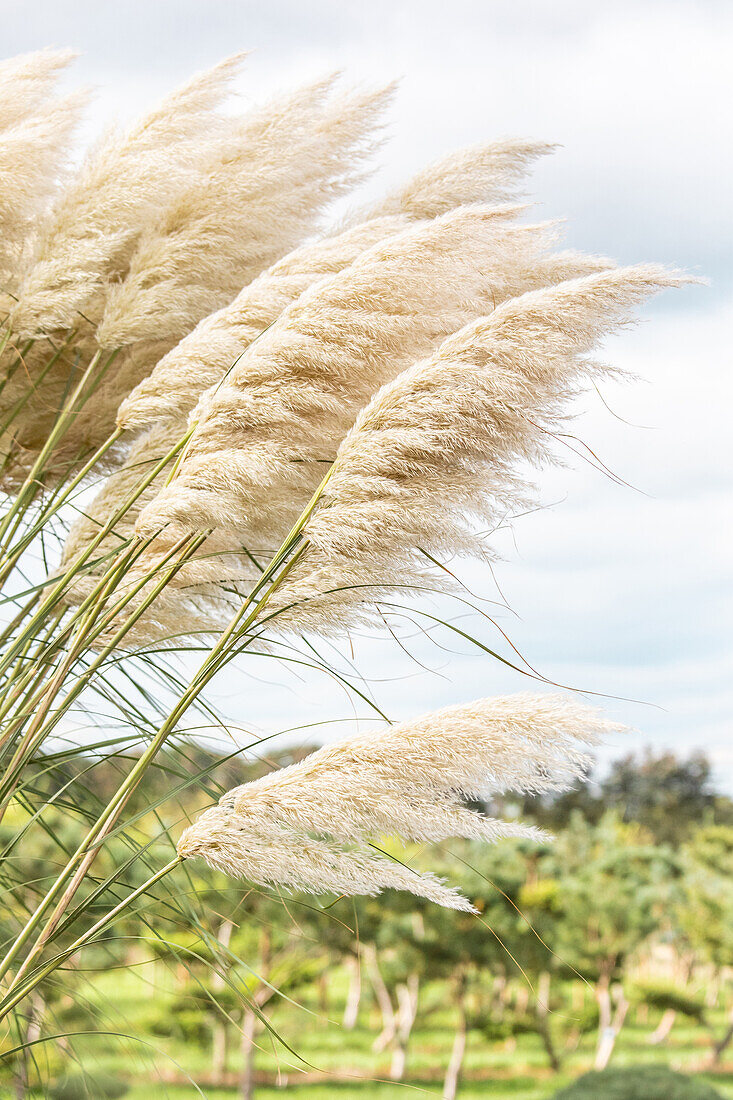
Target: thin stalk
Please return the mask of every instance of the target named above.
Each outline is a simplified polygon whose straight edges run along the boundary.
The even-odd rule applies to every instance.
[[[35,497],[39,483],[37,479],[44,469],[46,461],[65,432],[74,413],[77,400],[82,395],[88,381],[94,374],[102,354],[99,350],[90,361],[71,396],[62,409],[44,445],[40,451],[8,512],[0,525],[0,543],[3,541],[12,521],[19,511],[24,510]]]
[[[81,883],[100,845],[152,761],[162,747],[182,716],[192,704],[200,692],[225,662],[229,644],[239,642],[307,547],[308,541],[302,538],[302,530],[318,504],[332,473],[331,467],[267,569],[191,680],[189,685],[96,822],[43,898],[0,964],[0,979],[5,975],[16,957],[38,927],[44,914],[64,886],[69,883],[54,912],[16,975],[16,982],[37,955],[63,915],[64,910]],[[292,553],[292,558],[285,568],[277,572]],[[74,869],[79,858],[83,861],[74,875]]]
[[[101,542],[113,531],[115,526],[140,496],[183,445],[185,440],[181,440],[170,449],[149,471],[131,494],[106,522],[80,555],[72,561],[65,573],[61,575],[37,611],[26,626],[26,631],[33,631],[62,598],[69,586],[80,572]],[[15,658],[17,651],[11,648],[0,662],[0,675],[4,672],[10,662]]]
[[[9,995],[0,1004],[0,1019],[8,1013],[40,982],[67,959],[89,943],[127,908],[153,886],[183,862],[183,857],[177,856],[161,868],[108,912],[60,954],[48,962],[39,974],[33,975],[18,989],[14,986],[15,992],[9,991]]]
[[[192,553],[208,537],[207,533],[199,536],[186,535],[173,547],[158,565],[158,569],[185,547],[188,551],[167,570],[138,607],[123,623],[94,660],[76,682],[47,721],[49,711],[68,674],[89,642],[95,640],[150,580],[149,574],[145,576],[98,622],[94,622],[95,608],[91,610],[85,621],[80,624],[78,635],[52,680],[45,688],[40,699],[34,700],[32,722],[8,767],[0,791],[0,810],[6,806],[17,784],[20,770],[68,711],[101,665],[138,620]],[[89,631],[90,624],[94,626],[93,632]]]
[[[118,427],[97,450],[72,480],[65,486],[62,494],[54,499],[49,505],[42,509],[34,524],[26,531],[19,543],[14,546],[5,563],[0,570],[0,587],[4,584],[21,556],[41,531],[50,518],[59,511],[61,507],[68,499],[71,494],[91,470],[119,439],[123,433]]]

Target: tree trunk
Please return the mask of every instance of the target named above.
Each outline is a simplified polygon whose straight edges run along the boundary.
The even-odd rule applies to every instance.
[[[705,1004],[707,1008],[716,1008],[720,990],[720,974],[716,969],[713,976],[707,984],[707,989],[705,999]]]
[[[517,1015],[524,1015],[527,1011],[529,1004],[530,992],[529,987],[523,983],[517,987],[514,1005]]]
[[[329,1012],[329,974],[328,970],[324,970],[319,976],[317,982],[319,1010],[325,1015]]]
[[[504,1018],[508,991],[508,984],[506,976],[500,974],[494,980],[489,1000],[489,1010],[493,1018],[500,1022]]]
[[[606,1068],[610,1060],[619,1033],[627,1013],[629,1004],[620,985],[615,987],[613,996],[616,1006],[615,1012],[611,1009],[613,1004],[609,980],[607,976],[602,975],[596,990],[599,1007],[599,1037],[594,1064],[594,1070],[602,1070]]]
[[[653,1033],[648,1036],[647,1042],[652,1045],[658,1045],[664,1043],[669,1035],[675,1022],[677,1013],[674,1009],[667,1009],[663,1014],[657,1027]]]
[[[381,1052],[391,1043],[396,1031],[396,1023],[394,1010],[388,990],[379,969],[376,950],[372,944],[362,945],[362,953],[364,957],[368,975],[382,1016],[383,1025],[382,1030],[375,1040],[372,1048],[374,1052]]]
[[[241,1100],[251,1100],[254,1095],[254,1071],[255,1041],[257,1022],[257,1015],[249,1008],[244,1011],[242,1023],[241,1045],[240,1096]]]
[[[390,1072],[390,1078],[394,1080],[402,1080],[406,1068],[407,1050],[410,1036],[414,1023],[417,1011],[419,986],[419,979],[417,974],[411,974],[408,978],[407,983],[398,985],[396,991],[398,1006],[398,1022],[395,1038],[395,1045]]]
[[[42,1020],[45,1010],[45,999],[37,992],[30,995],[24,1043],[29,1047],[40,1037]],[[13,1076],[13,1088],[17,1100],[25,1100],[28,1093],[28,1052],[24,1048],[18,1055]]]
[[[543,971],[539,978],[536,1002],[536,1015],[538,1030],[541,1039],[551,1067],[553,1071],[558,1072],[561,1067],[561,1061],[553,1040],[549,1022],[550,988],[551,977],[549,971]]]
[[[226,1070],[228,1051],[228,1023],[217,1015],[213,1023],[212,1048],[212,1065],[211,1070],[213,1082],[217,1085],[224,1083],[224,1077]]]
[[[222,1082],[226,1069],[228,1046],[228,1022],[225,1016],[217,1012],[213,1024],[212,1047],[212,1080],[217,1083]],[[224,948],[228,948],[234,926],[232,920],[224,920],[220,926],[217,938]],[[211,989],[214,994],[225,988],[225,978],[215,969],[211,981]]]
[[[466,1021],[464,1001],[465,991],[465,978],[460,975],[456,988],[456,1003],[458,1011],[458,1022],[451,1054],[444,1081],[443,1094],[443,1100],[455,1100],[466,1046]]]
[[[361,967],[359,957],[349,955],[345,961],[349,975],[349,983],[342,1024],[344,1029],[351,1030],[356,1026],[361,996]]]
[[[715,1043],[713,1049],[712,1062],[712,1066],[715,1067],[719,1065],[723,1053],[733,1038],[733,1006],[729,1015],[729,1026],[719,1042]]]

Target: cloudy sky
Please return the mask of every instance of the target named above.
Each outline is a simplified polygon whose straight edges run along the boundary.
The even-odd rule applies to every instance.
[[[575,430],[629,487],[617,484],[581,462],[541,478],[542,510],[524,518],[496,543],[504,558],[495,575],[510,610],[490,609],[513,642],[541,673],[564,684],[606,694],[605,707],[639,731],[609,749],[614,753],[641,743],[709,751],[721,782],[733,790],[731,552],[733,489],[731,450],[733,277],[732,140],[733,5],[723,0],[612,0],[599,5],[580,0],[373,0],[368,4],[346,0],[116,0],[0,0],[4,50],[8,55],[46,45],[71,46],[83,51],[73,77],[98,89],[88,128],[91,134],[113,116],[130,118],[186,76],[236,50],[253,49],[239,90],[248,102],[321,73],[342,69],[350,80],[402,79],[380,167],[365,193],[376,194],[446,152],[465,144],[512,134],[547,139],[562,146],[536,170],[531,187],[542,216],[566,217],[568,244],[628,261],[661,260],[707,277],[709,284],[669,293],[645,311],[641,325],[608,343],[606,357],[639,376],[636,383],[609,387],[589,401]],[[451,654],[415,642],[415,653],[435,671],[425,671],[399,650],[367,640],[355,644],[381,706],[394,718],[499,690],[522,690],[532,685],[464,643]],[[218,689],[222,705],[243,725],[261,732],[350,716],[352,709],[328,680],[286,678],[264,665],[229,677]],[[498,599],[496,590],[477,569],[469,579],[478,595]],[[493,626],[477,626],[486,644],[502,644]]]

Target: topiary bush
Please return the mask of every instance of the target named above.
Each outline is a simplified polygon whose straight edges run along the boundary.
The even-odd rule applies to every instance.
[[[706,1083],[673,1071],[661,1065],[648,1065],[593,1071],[585,1074],[569,1086],[556,1093],[553,1100],[640,1100],[723,1100],[722,1095]]]

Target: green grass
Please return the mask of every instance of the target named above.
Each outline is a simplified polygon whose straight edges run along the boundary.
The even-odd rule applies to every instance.
[[[454,1017],[440,986],[429,986],[420,993],[425,1012],[419,1016],[409,1048],[407,1073],[404,1083],[387,1082],[391,1053],[375,1055],[371,1049],[380,1019],[366,995],[356,1030],[344,1031],[340,1025],[345,980],[339,972],[330,983],[328,1011],[318,1006],[315,989],[304,996],[302,1009],[282,1002],[268,1014],[272,1024],[303,1060],[294,1057],[265,1032],[259,1036],[256,1072],[269,1081],[256,1087],[256,1100],[281,1100],[285,1092],[302,1100],[405,1100],[409,1097],[441,1096],[442,1077],[452,1046]],[[90,1071],[109,1072],[131,1082],[128,1100],[193,1100],[203,1094],[209,1100],[236,1100],[237,1049],[231,1050],[228,1066],[232,1088],[210,1087],[210,1050],[175,1034],[163,1037],[153,1033],[161,1020],[170,1022],[174,982],[170,974],[146,964],[131,970],[118,970],[96,976],[90,989],[91,1018],[78,1029],[93,1032],[72,1039],[74,1055]],[[494,1097],[510,1100],[549,1100],[556,1090],[592,1066],[595,1035],[586,1035],[559,1075],[550,1075],[539,1039],[533,1035],[519,1035],[516,1041],[488,1041],[479,1031],[469,1033],[460,1098],[466,1100]],[[700,1068],[709,1050],[709,1037],[695,1022],[679,1018],[666,1045],[652,1048],[646,1040],[660,1016],[654,1011],[641,1025],[632,1011],[614,1052],[613,1065],[662,1062],[684,1072]],[[44,1078],[75,1068],[70,1060],[51,1047]],[[733,1074],[702,1075],[726,1097],[733,1100]],[[287,1077],[287,1089],[273,1087],[278,1064]],[[0,1085],[0,1099],[13,1095]],[[318,1077],[304,1082],[303,1071]],[[44,1097],[44,1091],[33,1091],[34,1100]],[[724,1027],[723,1013],[719,1013],[719,1031]],[[236,1034],[232,1031],[232,1048],[236,1047]],[[39,1053],[39,1064],[43,1067],[45,1055]]]

